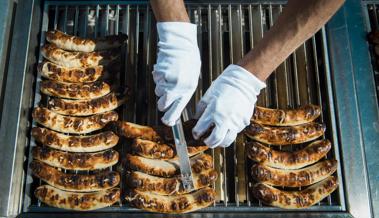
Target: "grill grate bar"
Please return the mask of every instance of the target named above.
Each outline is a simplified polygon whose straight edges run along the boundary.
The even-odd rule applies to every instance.
[[[162,114],[157,111],[154,84],[151,73],[157,52],[156,43],[158,39],[155,27],[155,21],[150,6],[143,4],[111,4],[107,2],[98,4],[92,4],[60,3],[56,5],[47,1],[44,16],[41,38],[42,46],[44,41],[44,33],[50,28],[57,28],[74,35],[98,37],[110,34],[127,33],[129,37],[126,50],[125,63],[119,80],[122,87],[125,83],[130,89],[131,95],[127,104],[122,107],[120,117],[129,121],[144,124],[155,125],[160,123],[159,118]],[[196,104],[215,78],[231,63],[235,63],[248,51],[257,44],[264,34],[273,24],[283,9],[281,4],[231,4],[188,4],[187,8],[191,21],[198,24],[198,43],[203,60],[202,71],[199,81],[199,86],[190,104],[189,114],[194,111]],[[316,102],[323,107],[323,113],[320,120],[333,126],[327,130],[328,138],[332,137],[334,145],[338,145],[335,133],[334,111],[328,96],[332,95],[330,90],[331,85],[327,78],[329,71],[325,35],[319,34],[301,46],[294,54],[277,68],[274,74],[267,79],[267,87],[258,98],[258,105],[283,108]],[[267,207],[251,196],[252,179],[250,175],[250,169],[252,162],[244,154],[244,145],[237,146],[235,142],[233,147],[216,149],[208,151],[213,157],[216,170],[220,172],[220,179],[212,185],[218,194],[214,207],[208,208],[203,211],[217,212],[234,211],[237,207],[239,211],[284,211],[278,208]],[[338,211],[343,209],[343,192],[341,188],[338,195],[334,194],[317,206],[301,211]],[[30,202],[24,201],[24,211],[36,212],[51,211],[60,212],[41,203],[33,196],[33,190],[40,182],[35,182],[27,185],[26,194],[31,197]],[[139,210],[129,208],[121,203],[99,211],[113,211],[130,212]],[[35,106],[40,100],[39,87],[40,75],[37,75]],[[122,156],[127,150],[127,144],[118,147]],[[339,159],[337,147],[329,157]],[[114,167],[113,169],[123,172],[124,168]],[[29,144],[34,147],[35,143],[32,138]],[[289,150],[293,148],[283,147],[283,150]],[[321,89],[328,85],[328,90]],[[48,21],[51,15],[51,26]],[[27,161],[31,162],[31,154]],[[338,173],[340,180],[342,179],[339,171]],[[324,56],[319,59],[320,53]]]

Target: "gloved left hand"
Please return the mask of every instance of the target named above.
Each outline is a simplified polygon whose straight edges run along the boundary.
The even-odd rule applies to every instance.
[[[172,127],[180,117],[183,110],[191,98],[197,86],[200,73],[201,62],[199,49],[197,43],[197,26],[191,23],[179,22],[158,22],[157,27],[159,38],[159,42],[158,44],[159,50],[156,64],[154,65],[153,78],[156,85],[155,93],[159,98],[157,105],[160,111],[166,111],[161,121],[165,124]]]

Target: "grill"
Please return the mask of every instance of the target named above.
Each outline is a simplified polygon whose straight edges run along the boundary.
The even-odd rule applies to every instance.
[[[9,136],[10,146],[16,138],[14,150],[15,157],[10,180],[12,185],[6,189],[10,197],[6,206],[1,205],[1,211],[8,215],[23,213],[27,217],[47,216],[54,213],[58,216],[72,216],[66,211],[50,207],[38,201],[34,196],[33,191],[42,182],[29,174],[28,165],[32,159],[30,151],[36,144],[30,136],[30,128],[36,125],[30,115],[33,107],[46,100],[39,92],[39,83],[42,77],[36,73],[36,65],[43,60],[38,51],[45,41],[45,33],[49,30],[58,29],[69,34],[84,37],[96,37],[113,34],[126,33],[129,37],[120,72],[115,72],[120,86],[128,86],[131,94],[127,104],[118,109],[120,119],[140,124],[159,125],[161,114],[156,107],[156,100],[151,72],[156,59],[158,37],[155,27],[156,22],[148,3],[139,1],[108,1],[104,2],[84,1],[37,1],[22,5],[17,9],[30,12],[30,28],[27,46],[24,46],[25,65],[27,69],[23,75],[25,82],[20,87],[20,101],[24,106],[15,128],[17,137]],[[214,157],[214,165],[219,173],[219,178],[213,185],[217,193],[216,203],[212,206],[194,214],[225,215],[233,211],[233,216],[255,214],[261,217],[280,216],[279,212],[285,212],[292,216],[304,215],[310,217],[316,217],[324,215],[347,217],[350,213],[370,215],[370,200],[368,196],[360,196],[359,193],[368,193],[368,181],[366,173],[365,158],[362,145],[350,150],[354,140],[347,144],[345,139],[346,131],[355,127],[345,128],[342,124],[345,114],[339,99],[338,66],[336,60],[335,38],[332,24],[322,29],[297,49],[266,81],[267,87],[258,98],[257,105],[272,108],[293,108],[310,103],[322,106],[322,115],[317,121],[325,124],[327,128],[324,138],[328,139],[334,144],[326,159],[337,159],[339,163],[337,171],[340,186],[333,194],[311,208],[300,210],[285,210],[264,205],[253,197],[250,192],[253,181],[250,175],[251,161],[244,155],[244,144],[236,143],[227,148],[219,148],[207,151]],[[229,64],[235,63],[246,53],[257,44],[267,30],[272,26],[284,7],[285,1],[273,1],[250,2],[205,1],[187,2],[187,8],[191,22],[198,24],[198,41],[202,59],[202,71],[198,88],[187,108],[186,120],[194,113],[195,106],[212,82]],[[91,217],[112,212],[116,216],[141,216],[147,213],[130,207],[123,201],[118,204],[89,213]],[[120,160],[124,158],[128,145],[126,141],[116,146],[120,153]],[[290,146],[279,148],[285,150],[296,150],[305,146]],[[125,174],[125,169],[119,165],[113,169]],[[368,8],[368,13],[377,12],[374,4]],[[8,130],[2,127],[0,136],[6,136]],[[11,122],[6,119],[1,124]],[[4,112],[11,110],[6,106]],[[13,173],[20,177],[12,177]],[[351,206],[352,202],[359,206]]]
[[[85,37],[95,37],[123,32],[129,35],[128,53],[126,61],[125,71],[121,72],[123,83],[130,87],[132,97],[121,110],[121,115],[124,119],[141,124],[154,125],[159,124],[160,116],[156,107],[155,86],[151,75],[152,67],[156,58],[156,52],[157,34],[155,30],[155,21],[151,10],[148,5],[123,4],[104,4],[85,5],[70,3],[51,2],[46,4],[44,8],[41,33],[41,46],[44,42],[44,33],[49,30],[58,29],[69,34]],[[191,21],[199,25],[198,37],[203,59],[202,75],[199,88],[188,109],[188,113],[192,114],[194,107],[211,83],[223,70],[226,66],[237,61],[261,39],[265,31],[269,29],[281,12],[283,6],[279,4],[240,4],[236,5],[206,4],[198,6],[190,3],[188,9]],[[328,71],[324,60],[327,56],[324,30],[317,34],[304,44],[284,63],[276,71],[267,81],[268,87],[263,91],[258,100],[258,105],[269,107],[291,108],[310,103],[322,105],[323,113],[319,121],[328,125],[326,137],[333,139],[333,144],[337,145],[335,134],[335,125],[332,120],[331,107],[326,100],[330,98],[327,92],[321,91],[321,87],[330,88],[330,80],[325,76]],[[250,173],[251,162],[244,156],[244,146],[239,144],[226,148],[220,148],[210,151],[214,159],[215,168],[220,174],[220,178],[213,185],[217,193],[215,205],[206,211],[232,210],[237,208],[248,211],[280,211],[280,209],[264,206],[250,195],[250,189],[253,180],[249,177]],[[306,210],[323,211],[327,210],[338,211],[342,210],[344,198],[342,188],[314,207]],[[52,209],[33,198],[33,189],[42,182],[32,178],[33,183],[28,184],[25,198],[24,209],[33,212],[41,212]],[[38,105],[42,100],[39,90],[40,75],[37,75],[36,91],[34,105]],[[128,211],[132,209],[121,203],[103,211],[114,210]],[[328,157],[340,159],[338,149],[333,149]],[[121,154],[125,154],[127,143],[121,146]],[[343,184],[342,175],[339,174],[340,184]],[[298,146],[290,146],[290,150],[294,150]],[[33,138],[30,147],[35,146]],[[40,55],[39,62],[43,61]],[[29,156],[29,161],[33,158]]]

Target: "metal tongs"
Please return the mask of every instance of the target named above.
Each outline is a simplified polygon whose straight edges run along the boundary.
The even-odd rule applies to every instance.
[[[179,161],[179,165],[181,174],[181,177],[184,189],[189,192],[193,190],[194,190],[194,186],[192,172],[190,164],[189,156],[187,148],[187,144],[186,142],[181,119],[179,117],[179,119],[176,123],[172,128],[177,153]]]

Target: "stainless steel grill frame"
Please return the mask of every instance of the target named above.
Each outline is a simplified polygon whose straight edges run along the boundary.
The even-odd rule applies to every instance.
[[[2,123],[1,133],[10,145],[5,149],[12,150],[16,157],[12,159],[12,170],[18,176],[6,175],[14,179],[12,184],[1,184],[9,194],[7,205],[1,202],[1,211],[8,215],[24,212],[26,216],[43,216],[53,212],[63,216],[71,214],[65,211],[43,206],[28,199],[31,194],[32,178],[28,175],[27,166],[30,157],[23,160],[23,156],[29,147],[29,139],[30,113],[33,105],[39,102],[40,97],[37,90],[33,101],[34,92],[38,87],[39,76],[35,77],[36,56],[43,41],[46,29],[57,28],[72,34],[83,36],[97,36],[120,31],[129,34],[128,53],[125,62],[125,73],[121,74],[122,80],[132,91],[131,99],[121,113],[124,119],[137,123],[158,124],[160,115],[155,106],[156,102],[151,75],[152,66],[155,60],[157,36],[153,16],[146,2],[134,1],[123,2],[117,1],[108,1],[97,6],[96,2],[78,1],[47,1],[43,3],[36,1],[22,4],[25,13],[30,15],[30,23],[22,23],[29,28],[20,31],[16,37],[27,38],[27,42],[14,45],[13,56],[17,55],[15,48],[25,48],[21,60],[24,65],[16,65],[10,70],[25,69],[22,73],[23,83],[8,89],[21,90],[16,97],[25,103],[21,105],[10,104],[4,109],[12,112],[18,119],[14,138],[6,133],[13,132],[14,128],[5,129]],[[306,210],[285,212],[292,216],[338,216],[345,217],[363,210],[365,215],[370,214],[370,199],[363,193],[368,193],[365,163],[362,146],[350,150],[346,148],[353,143],[346,143],[341,125],[341,111],[334,107],[335,101],[340,107],[337,97],[336,82],[331,81],[338,71],[333,58],[328,57],[328,50],[333,57],[335,51],[333,37],[333,26],[322,30],[303,45],[284,63],[276,71],[267,81],[268,87],[258,99],[258,105],[273,107],[294,107],[307,103],[315,103],[323,106],[323,115],[320,121],[325,122],[329,130],[326,136],[333,141],[334,149],[328,158],[336,157],[342,165],[338,170],[340,185],[339,190],[319,205]],[[283,1],[260,1],[249,4],[245,2],[202,2],[187,3],[191,21],[200,25],[198,39],[203,59],[203,68],[199,87],[189,108],[191,110],[214,78],[230,63],[234,63],[258,41],[272,24],[282,9]],[[196,213],[206,216],[221,215],[232,212],[234,216],[247,216],[246,212],[262,217],[271,217],[284,210],[265,206],[253,199],[248,191],[251,179],[245,177],[245,185],[239,175],[249,175],[247,166],[242,170],[237,166],[241,162],[251,165],[248,160],[236,152],[242,148],[234,146],[229,148],[213,150],[216,166],[222,174],[221,179],[214,186],[220,194],[218,202],[215,206]],[[116,205],[87,215],[93,216],[111,212],[115,216],[125,212],[132,212],[127,216],[142,216],[143,212],[129,208],[125,205]],[[241,199],[240,188],[245,188],[246,200]],[[356,205],[350,204],[355,197],[350,193],[358,193]],[[4,125],[12,122],[13,117],[6,117]],[[18,23],[24,22],[25,18],[18,14]],[[6,168],[9,164],[4,158],[2,167]],[[361,181],[365,180],[358,188],[356,180]],[[91,20],[91,16],[96,17],[92,26]],[[50,10],[58,12],[50,16]],[[25,146],[16,144],[25,141]],[[223,186],[225,193],[219,192]],[[354,157],[353,163],[348,157]],[[7,97],[6,102],[13,102]],[[33,84],[33,78],[38,80]]]

